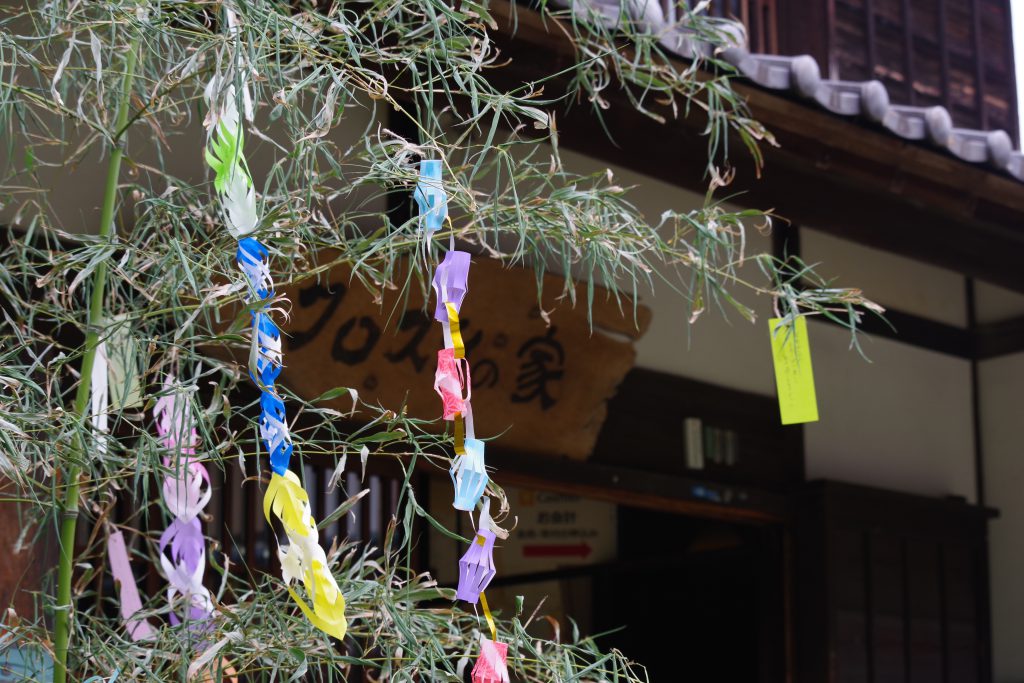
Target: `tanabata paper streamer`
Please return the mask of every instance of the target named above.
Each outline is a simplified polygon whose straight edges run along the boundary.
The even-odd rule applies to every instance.
[[[270,456],[272,475],[264,500],[264,511],[269,523],[271,512],[280,520],[290,544],[278,550],[282,573],[290,594],[312,624],[331,636],[343,640],[347,628],[344,599],[327,564],[326,554],[320,545],[315,521],[312,516],[308,497],[295,474],[287,470],[293,449],[283,400],[273,385],[283,369],[280,333],[270,314],[269,304],[274,294],[267,248],[253,237],[244,237],[259,224],[253,185],[243,153],[240,117],[233,87],[226,88],[218,103],[217,86],[212,82],[205,92],[212,119],[206,158],[215,174],[215,184],[229,229],[239,240],[236,259],[249,284],[249,301],[252,306],[253,348],[250,360],[250,375],[261,390],[259,427],[261,439]],[[302,581],[309,604],[290,585],[297,580]]]
[[[162,488],[165,505],[174,519],[161,536],[159,546],[161,565],[168,582],[168,601],[172,608],[170,620],[174,624],[180,623],[175,610],[177,596],[182,596],[188,608],[187,612],[189,621],[198,622],[207,619],[213,610],[210,594],[203,584],[206,563],[205,544],[199,514],[209,501],[212,493],[208,471],[196,456],[195,449],[199,442],[191,409],[180,389],[175,384],[173,376],[168,375],[164,381],[163,393],[154,407],[160,446],[165,452],[164,465],[169,471]]]
[[[507,644],[498,643],[496,629],[484,592],[496,573],[493,558],[495,535],[489,513],[489,498],[483,497],[488,480],[484,458],[484,443],[475,437],[471,396],[472,383],[459,318],[462,303],[468,291],[468,276],[471,260],[469,253],[455,250],[453,234],[452,246],[436,269],[431,283],[436,297],[434,318],[442,324],[444,347],[439,352],[434,388],[441,398],[443,419],[455,422],[455,457],[450,472],[455,491],[453,506],[460,511],[473,512],[483,496],[479,521],[479,530],[469,548],[459,562],[459,581],[455,598],[474,604],[480,603],[492,636],[490,640],[482,639],[481,651],[473,670],[472,680],[476,683],[510,683],[506,662]],[[441,165],[439,161],[421,161],[420,179],[415,195],[428,235],[439,228],[447,215],[446,199],[441,182]]]
[[[223,212],[225,223],[233,236],[238,238],[253,232],[259,224],[254,187],[242,151],[244,142],[241,124],[235,100],[237,95],[233,86],[228,86],[222,96],[223,107],[211,110],[219,115],[211,130],[205,156],[207,163],[215,173],[214,184]],[[219,79],[212,79],[206,88],[206,98],[209,103],[216,97],[215,89],[219,86]]]
[[[101,455],[106,454],[107,444],[109,394],[108,375],[108,363],[107,352],[105,343],[101,342],[96,347],[90,385],[90,420],[93,431],[96,451]]]
[[[769,320],[774,368],[782,424],[794,424],[818,421],[818,413],[806,318],[798,315],[791,325],[786,324],[783,318],[774,318]]]
[[[419,180],[414,193],[414,197],[418,205],[420,216],[420,226],[428,236],[440,229],[447,216],[447,196],[442,183],[442,162],[438,160],[423,160],[420,164]]]
[[[117,584],[120,606],[120,613],[130,637],[136,641],[152,637],[154,633],[153,627],[147,620],[135,617],[136,613],[141,611],[142,605],[135,578],[131,569],[128,555],[123,535],[118,529],[109,534],[107,544],[108,555],[111,573]]]
[[[451,348],[455,359],[465,359],[465,348],[461,332],[461,325],[459,319],[458,312],[453,304],[449,302],[445,304],[448,315],[446,321],[442,323],[444,340],[446,348]]]
[[[456,598],[476,605],[480,595],[484,591],[496,574],[493,558],[493,548],[496,536],[492,531],[481,524],[474,540],[459,562],[459,579]]]
[[[482,638],[480,652],[472,672],[472,683],[509,683],[509,675],[507,667],[507,654],[508,644],[494,641],[486,638]]]
[[[313,625],[338,639],[344,639],[347,627],[344,611],[345,601],[328,567],[325,551],[318,543],[316,521],[312,516],[307,495],[294,472],[287,471],[282,475],[273,472],[264,500],[264,512],[269,523],[271,510],[280,519],[290,542],[289,546],[279,550],[283,579],[289,584],[296,579],[300,579],[313,602],[312,608],[293,590],[289,587],[290,594]]]

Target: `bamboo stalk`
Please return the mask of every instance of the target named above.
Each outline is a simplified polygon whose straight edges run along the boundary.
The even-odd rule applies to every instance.
[[[54,629],[55,662],[52,683],[65,683],[67,676],[67,660],[72,609],[71,585],[74,561],[74,545],[77,525],[80,490],[81,462],[87,452],[80,430],[75,440],[73,460],[68,473],[68,485],[62,507],[57,590]],[[114,213],[117,202],[117,190],[129,112],[131,90],[134,78],[138,44],[133,39],[127,57],[112,139],[112,150],[109,159],[99,229],[99,236],[107,240],[114,231]],[[81,422],[85,420],[90,398],[91,380],[99,338],[99,329],[103,316],[103,304],[107,272],[107,261],[102,260],[91,275],[92,290],[89,305],[85,347],[74,405],[75,413]]]

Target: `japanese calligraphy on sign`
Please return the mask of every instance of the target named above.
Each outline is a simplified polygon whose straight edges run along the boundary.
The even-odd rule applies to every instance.
[[[583,458],[590,454],[606,413],[605,404],[634,362],[633,341],[645,332],[651,314],[641,306],[634,321],[632,302],[624,301],[622,308],[599,291],[594,296],[592,333],[583,304],[575,308],[560,298],[565,284],[561,278],[545,275],[543,305],[548,321],[541,314],[537,299],[536,275],[532,270],[505,267],[487,258],[474,258],[468,281],[472,292],[461,312],[462,331],[471,368],[477,434],[484,437],[501,434],[500,448]],[[432,388],[440,330],[424,309],[422,292],[412,286],[404,313],[395,310],[395,297],[379,301],[342,266],[319,278],[280,292],[291,301],[291,317],[285,328],[284,349],[289,359],[285,382],[300,395],[313,398],[339,386],[356,388],[365,401],[397,407],[406,402],[411,415],[428,419],[438,415],[441,407]],[[337,410],[347,410],[345,399],[338,398]],[[586,292],[581,290],[577,300],[586,301]]]

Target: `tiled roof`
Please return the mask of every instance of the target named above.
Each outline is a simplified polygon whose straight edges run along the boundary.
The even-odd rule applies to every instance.
[[[673,17],[666,18],[662,5],[655,0],[628,0],[626,7],[634,22],[648,27],[667,51],[685,59],[708,54],[717,49],[721,58],[735,67],[744,76],[765,89],[794,95],[809,104],[818,106],[838,115],[883,127],[896,136],[940,149],[967,162],[987,166],[1024,182],[1024,152],[1015,149],[1007,131],[956,128],[949,112],[942,106],[920,107],[891,104],[887,88],[878,80],[855,82],[825,79],[816,60],[811,55],[784,56],[752,53],[747,49],[746,32],[741,23],[714,18],[721,35],[728,39],[718,46],[694,39],[693,34],[677,27]],[[563,6],[570,7],[579,15],[596,16],[612,29],[621,20],[619,0],[555,0]]]

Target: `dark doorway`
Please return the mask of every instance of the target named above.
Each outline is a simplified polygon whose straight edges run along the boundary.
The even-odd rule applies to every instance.
[[[619,508],[619,563],[602,567],[593,577],[593,632],[611,631],[600,638],[602,646],[619,648],[630,658],[645,665],[651,682],[682,680],[707,681],[782,681],[785,668],[785,627],[782,534],[778,528],[745,526],[641,509]]]

